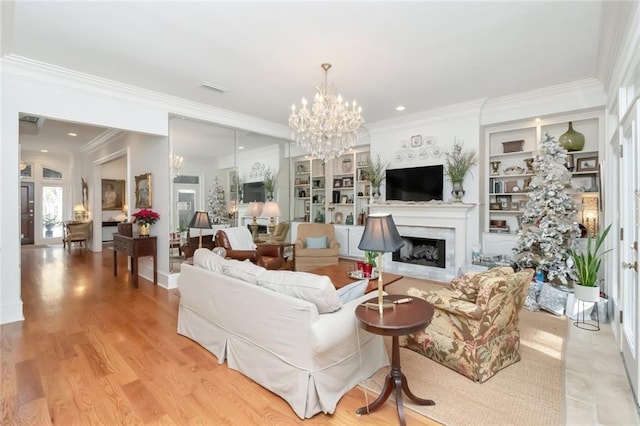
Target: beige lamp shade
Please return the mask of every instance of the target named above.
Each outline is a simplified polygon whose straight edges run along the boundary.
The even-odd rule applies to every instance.
[[[86,211],[83,205],[84,204],[76,204],[73,209],[74,213],[74,219],[77,220],[84,220]]]
[[[274,201],[269,201],[267,202],[266,202],[262,211],[262,216],[267,217],[273,218],[281,216],[281,212],[280,212],[278,203]]]
[[[261,203],[257,202],[250,202],[246,213],[248,217],[249,216],[256,217],[260,216],[262,212],[262,208]]]

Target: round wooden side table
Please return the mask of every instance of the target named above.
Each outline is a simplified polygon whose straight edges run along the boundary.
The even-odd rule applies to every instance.
[[[432,305],[422,299],[411,297],[411,302],[396,305],[394,309],[385,309],[381,319],[377,309],[371,309],[361,305],[356,308],[355,313],[361,327],[369,332],[385,336],[392,336],[392,364],[390,372],[386,377],[383,389],[377,399],[367,406],[357,409],[356,414],[368,414],[381,406],[387,400],[394,389],[398,414],[401,426],[405,425],[402,397],[402,391],[415,403],[419,405],[435,405],[434,401],[417,397],[409,389],[407,377],[401,372],[399,350],[399,336],[417,332],[424,329],[430,323],[434,313],[434,309]],[[408,298],[407,296],[399,295],[387,295],[384,299],[392,301]],[[377,297],[367,301],[366,303],[377,303]]]

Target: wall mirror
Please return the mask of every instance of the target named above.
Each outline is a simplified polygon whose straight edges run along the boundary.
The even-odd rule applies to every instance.
[[[171,181],[170,270],[175,273],[179,272],[180,265],[190,254],[182,249],[189,238],[212,235],[219,229],[231,226],[248,226],[252,221],[252,217],[247,216],[248,203],[255,201],[263,202],[270,198],[279,203],[281,215],[276,221],[290,221],[290,182],[290,141],[188,118],[171,116],[169,130]],[[208,211],[212,229],[193,229],[188,226],[196,211]],[[261,231],[266,227],[269,217],[257,217]],[[268,185],[269,177],[276,177],[274,189]]]

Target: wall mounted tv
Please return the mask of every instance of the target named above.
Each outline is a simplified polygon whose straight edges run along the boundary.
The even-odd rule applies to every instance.
[[[390,169],[386,170],[386,200],[415,201],[443,200],[443,165],[435,165],[422,167],[395,169]]]
[[[246,203],[257,201],[258,202],[265,202],[266,194],[264,182],[252,182],[248,183],[243,183],[243,201]]]

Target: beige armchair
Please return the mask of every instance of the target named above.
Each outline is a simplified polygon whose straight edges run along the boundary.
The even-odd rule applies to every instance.
[[[401,338],[401,345],[413,350],[478,382],[484,382],[500,370],[520,360],[519,347],[520,339],[519,326],[519,314],[524,302],[534,270],[528,269],[515,273],[510,267],[501,267],[477,274],[469,273],[452,281],[451,288],[445,288],[433,291],[425,291],[414,288],[408,290],[409,295],[422,298],[433,305],[435,310],[431,323],[424,330]]]
[[[295,243],[295,263],[297,271],[308,271],[319,267],[338,264],[338,254],[340,245],[335,238],[335,232],[333,224],[305,223],[299,225],[297,229],[297,237]],[[312,248],[319,240],[320,237],[326,237],[326,243],[322,244],[323,248]]]
[[[77,242],[86,250],[89,238],[90,238],[92,221],[83,222],[79,222],[71,221],[64,223],[64,228],[63,247],[67,247],[70,251],[72,243]]]

